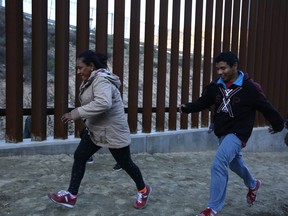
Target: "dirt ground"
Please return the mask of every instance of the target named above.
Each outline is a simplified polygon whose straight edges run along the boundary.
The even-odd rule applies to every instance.
[[[210,166],[214,156],[215,151],[205,152],[175,153],[165,154],[138,154],[132,155],[135,162],[140,168],[147,184],[151,185],[153,189],[148,205],[145,209],[139,210],[134,209],[132,205],[136,198],[136,189],[134,183],[124,171],[114,172],[112,168],[115,162],[110,154],[95,154],[93,164],[88,164],[84,178],[81,185],[77,202],[75,208],[70,209],[56,205],[48,199],[47,194],[51,192],[56,192],[62,189],[67,189],[70,177],[70,173],[73,160],[72,155],[44,155],[22,156],[0,157],[0,215],[31,216],[49,215],[74,216],[130,216],[134,215],[177,216],[195,215],[205,208],[209,197]],[[284,152],[263,152],[259,153],[243,152],[244,158],[254,176],[262,180],[262,186],[258,193],[257,203],[249,208],[246,203],[246,196],[247,190],[239,177],[230,171],[226,202],[223,210],[217,215],[230,216],[288,216],[288,151]]]

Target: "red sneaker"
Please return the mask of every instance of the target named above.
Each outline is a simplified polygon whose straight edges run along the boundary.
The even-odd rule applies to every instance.
[[[146,193],[139,193],[138,191],[138,195],[137,200],[134,205],[134,206],[136,209],[140,209],[145,208],[148,202],[149,197],[152,191],[152,188],[148,185],[146,185],[146,189],[147,189]]]
[[[77,197],[71,197],[73,196],[70,192],[62,190],[63,191],[60,191],[56,194],[48,194],[48,196],[54,203],[59,204],[66,207],[71,208],[73,208],[76,203]]]
[[[201,212],[197,215],[195,216],[217,216],[217,214],[213,212],[214,211],[210,208],[209,208],[205,209],[205,210]]]
[[[249,190],[246,197],[247,198],[247,202],[249,205],[253,205],[253,204],[256,200],[256,195],[260,187],[261,183],[261,181],[257,179],[256,180],[256,185],[255,189],[249,189]]]

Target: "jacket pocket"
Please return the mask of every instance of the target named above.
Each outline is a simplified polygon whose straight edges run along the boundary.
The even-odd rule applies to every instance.
[[[90,136],[94,137],[92,139],[97,143],[108,144],[107,137],[107,130],[106,128],[96,127],[92,127],[94,128],[90,129]]]

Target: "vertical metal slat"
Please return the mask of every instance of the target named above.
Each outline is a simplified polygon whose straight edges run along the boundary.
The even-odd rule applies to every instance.
[[[213,0],[207,0],[206,5],[206,14],[205,25],[205,29],[204,54],[203,74],[203,86],[205,86],[210,83],[212,76],[211,72],[212,60],[211,56],[212,48],[212,35],[213,7]],[[201,112],[201,126],[207,127],[208,126],[209,114],[209,110],[205,110]]]
[[[194,34],[195,34],[194,40],[194,44],[193,65],[193,69],[192,96],[192,101],[196,100],[200,95],[200,77],[201,73],[202,55],[201,51],[202,37],[202,27],[203,5],[203,1],[196,1],[196,9],[195,26],[195,30]],[[194,127],[198,128],[199,126],[199,115],[200,114],[196,113],[191,115],[192,121],[192,127]]]
[[[107,38],[108,20],[108,0],[97,0],[97,9],[96,28],[96,50],[101,53],[107,53]]]
[[[167,33],[168,13],[168,0],[164,0],[160,1],[160,11],[159,32],[159,37],[158,58],[157,79],[157,100],[156,105],[157,103],[156,110],[156,131],[164,131],[165,127],[165,110],[166,84],[167,62],[167,37],[168,31]]]
[[[6,10],[5,14],[6,18],[6,85],[6,142],[16,143],[23,141],[23,116],[22,112],[23,108],[23,8],[23,2],[16,0],[5,0]]]
[[[214,3],[216,3],[215,16],[214,39],[214,43],[213,58],[215,58],[220,53],[222,49],[221,44],[222,46],[222,32],[223,24],[222,26],[223,8],[223,0],[218,0]],[[214,81],[217,77],[218,76],[216,72],[213,73],[213,79]],[[214,69],[212,70],[214,71]]]
[[[238,42],[239,44],[239,28],[240,10],[240,0],[234,0],[233,9],[233,16],[232,33],[232,40],[231,51],[237,54],[238,56],[239,47]]]
[[[31,137],[33,141],[41,141],[46,139],[47,107],[47,0],[42,1],[33,1],[32,8],[32,66],[32,110]]]
[[[77,19],[76,40],[76,56],[82,52],[89,49],[89,38],[90,30],[89,23],[90,7],[89,0],[80,0],[82,1],[77,1]],[[80,106],[79,95],[79,88],[82,81],[81,76],[80,78],[77,74],[77,70],[75,67],[75,77],[76,75],[75,81],[76,79],[75,86],[75,107],[79,107]],[[80,134],[81,130],[84,126],[83,122],[80,120],[75,122],[75,132],[74,130],[75,137],[80,137]]]
[[[231,33],[231,22],[232,0],[225,0],[225,4],[224,21],[224,27],[223,44],[223,51],[230,51],[231,49],[230,39]]]
[[[137,133],[138,108],[138,94],[139,72],[139,47],[140,37],[139,39],[140,33],[140,0],[131,0],[131,11],[130,28],[129,61],[129,84],[128,82],[129,87],[128,92],[128,121],[131,133]]]
[[[59,139],[66,139],[68,134],[67,131],[67,124],[63,124],[61,120],[61,116],[68,111],[68,82],[69,76],[68,78],[69,72],[68,74],[69,66],[69,0],[63,0],[61,1],[56,1],[56,30],[55,36],[56,34],[55,45],[55,103],[54,126],[54,138]]]
[[[125,0],[115,0],[115,8],[114,25],[113,46],[113,72],[117,75],[118,75],[122,83],[123,83],[123,79],[124,59],[124,28],[125,8]],[[121,94],[123,93],[123,86],[122,84],[120,88]]]
[[[146,0],[146,10],[145,15],[146,13],[145,22],[145,33],[144,56],[144,78],[143,85],[144,83],[143,90],[143,106],[142,127],[142,132],[146,133],[150,133],[151,131],[152,113],[152,97],[153,75],[153,71],[154,49],[154,18],[155,0]]]
[[[177,124],[176,120],[177,114],[177,108],[178,86],[178,77],[179,55],[179,39],[180,17],[180,0],[174,0],[173,2],[172,27],[172,35],[171,54],[170,75],[170,85],[169,106],[169,114],[168,129],[171,130],[176,130]]]
[[[242,70],[246,72],[247,66],[247,52],[248,34],[248,23],[249,5],[249,1],[247,0],[242,0],[242,6],[241,17],[240,36],[240,40],[239,57],[240,61],[241,59],[241,64],[240,66]]]
[[[192,94],[189,90],[190,76],[190,71],[191,51],[191,29],[192,19],[191,21],[192,15],[192,1],[190,0],[185,0],[185,4],[184,25],[184,32],[183,51],[182,72],[182,78],[181,99],[181,103],[187,103],[189,99],[189,94]],[[186,115],[181,115],[180,120],[180,129],[187,129],[188,127],[188,116]]]

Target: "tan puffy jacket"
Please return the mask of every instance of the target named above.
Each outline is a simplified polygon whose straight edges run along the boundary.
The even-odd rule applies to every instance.
[[[74,121],[78,119],[82,118],[90,133],[91,140],[98,146],[113,148],[121,148],[129,145],[131,142],[130,132],[125,113],[121,95],[118,89],[121,84],[119,77],[105,69],[98,69],[97,71],[93,71],[87,82],[82,82],[80,89],[79,98],[81,106],[71,111],[71,114]]]

